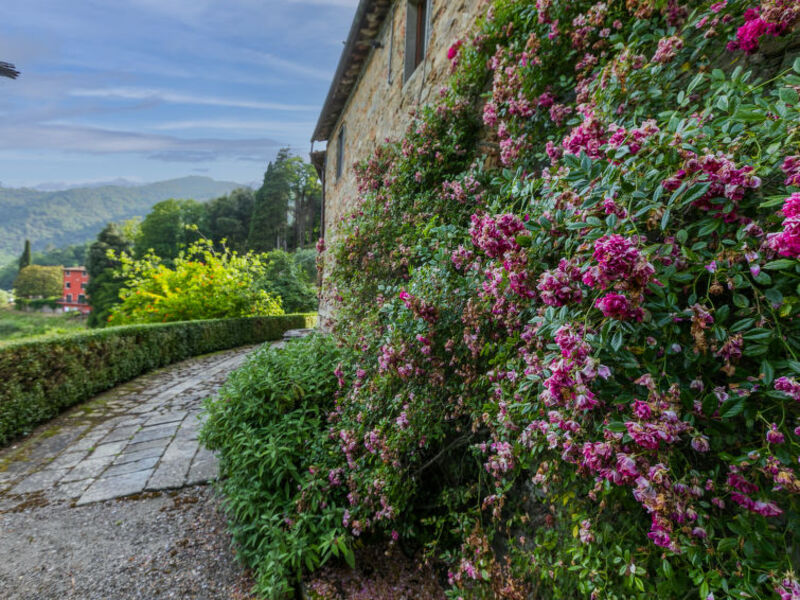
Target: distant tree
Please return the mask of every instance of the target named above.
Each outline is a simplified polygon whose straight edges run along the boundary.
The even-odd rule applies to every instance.
[[[255,202],[247,244],[249,250],[257,252],[263,252],[275,249],[285,249],[287,244],[288,216],[291,191],[290,160],[290,153],[288,148],[284,148],[279,151],[275,161],[269,164],[261,188],[255,193]]]
[[[143,257],[150,250],[163,259],[169,261],[175,259],[182,248],[187,246],[200,237],[197,233],[188,230],[187,226],[195,225],[202,229],[204,214],[204,206],[193,200],[182,200],[171,199],[157,203],[143,220],[140,227],[140,234],[135,243],[135,252],[137,257]]]
[[[23,298],[57,298],[61,297],[63,289],[63,267],[31,265],[23,268],[20,272],[15,281],[14,286],[15,296]]]
[[[322,192],[322,187],[315,169],[310,163],[304,162],[300,157],[294,157],[289,161],[288,172],[290,187],[290,199],[292,214],[292,235],[288,245],[290,249],[302,248],[314,243],[319,236],[319,227]]]
[[[125,280],[114,271],[121,266],[120,261],[108,255],[110,250],[118,255],[124,252],[129,254],[133,244],[118,224],[110,223],[101,231],[96,240],[89,248],[88,259],[86,266],[90,278],[87,288],[87,293],[92,310],[89,316],[88,323],[91,328],[106,325],[112,307],[120,301],[119,295]]]
[[[225,239],[227,248],[240,252],[246,251],[252,215],[255,203],[255,194],[250,188],[242,188],[233,191],[229,194],[210,201],[205,205],[206,213],[205,217],[207,234],[219,248],[221,240]]]
[[[31,245],[30,240],[25,240],[24,250],[19,260],[19,271],[32,264],[32,260]]]

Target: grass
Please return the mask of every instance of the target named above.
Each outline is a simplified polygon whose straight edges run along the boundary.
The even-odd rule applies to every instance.
[[[81,330],[86,328],[86,318],[75,314],[51,314],[22,312],[6,307],[0,307],[0,346],[5,342],[19,340],[25,338],[73,332]]]

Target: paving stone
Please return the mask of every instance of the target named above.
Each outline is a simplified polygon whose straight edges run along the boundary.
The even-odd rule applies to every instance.
[[[107,432],[97,432],[96,434],[94,430],[76,442],[69,446],[69,450],[73,452],[82,451],[87,451],[96,446],[98,442]]]
[[[64,452],[55,459],[47,464],[46,469],[67,469],[75,466],[88,455],[86,451],[79,451],[77,452]]]
[[[67,483],[60,483],[53,489],[52,494],[53,499],[59,500],[60,499],[72,499],[79,498],[83,493],[95,480],[94,478],[81,480]]]
[[[134,434],[139,430],[139,426],[130,426],[126,427],[121,427],[114,429],[103,439],[103,443],[106,443],[118,441],[126,441],[133,437]]]
[[[81,496],[76,505],[80,506],[86,504],[139,493],[143,491],[148,480],[152,474],[152,469],[110,477],[106,477],[98,479],[93,483],[89,487]]]
[[[128,410],[129,413],[142,415],[151,413],[157,410],[161,406],[161,402],[156,402],[154,403],[148,402],[143,404],[139,404],[135,406],[130,407]]]
[[[153,457],[160,457],[164,452],[165,448],[164,446],[151,448],[135,451],[130,451],[131,446],[128,446],[125,451],[115,458],[113,464],[116,465],[123,464]]]
[[[217,479],[219,470],[218,460],[212,452],[205,448],[201,448],[195,457],[186,480],[186,485],[192,485],[211,481]]]
[[[125,449],[126,453],[138,452],[150,449],[159,448],[161,452],[165,451],[171,441],[171,438],[162,438],[158,439],[152,440],[146,442],[132,443],[128,444]]]
[[[145,489],[148,491],[154,491],[179,488],[184,486],[189,469],[191,465],[191,460],[161,462],[148,482]]]
[[[28,458],[34,460],[45,458],[58,454],[66,448],[80,436],[83,430],[81,429],[72,429],[57,434],[51,437],[42,440],[40,444],[28,452]]]
[[[109,457],[91,458],[86,459],[73,468],[60,482],[66,483],[90,478],[97,477],[107,468],[113,458],[114,457],[108,456]]]
[[[148,490],[155,490],[177,488],[183,486],[195,455],[200,447],[197,443],[176,438],[172,442],[161,458],[158,468],[146,486]]]
[[[182,421],[188,414],[184,411],[177,412],[169,412],[164,414],[156,415],[147,420],[144,425],[146,427],[163,424],[173,423]]]
[[[66,473],[66,469],[58,470],[44,470],[29,475],[18,484],[12,488],[11,493],[16,494],[22,494],[40,491],[48,489],[54,486]]]
[[[110,443],[105,443],[96,447],[90,456],[90,458],[94,458],[113,457],[117,455],[125,449],[128,443],[124,440]]]
[[[157,457],[144,458],[137,461],[116,465],[110,466],[103,474],[104,477],[111,477],[146,470],[152,470],[158,462],[160,457],[156,456]]]
[[[132,438],[131,443],[135,443],[151,441],[157,439],[172,437],[177,429],[177,424],[166,424],[142,429]]]

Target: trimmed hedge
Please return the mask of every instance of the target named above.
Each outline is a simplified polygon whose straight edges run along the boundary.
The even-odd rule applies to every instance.
[[[297,314],[271,317],[258,317],[126,326],[29,341],[13,342],[0,348],[0,447],[64,410],[118,384],[132,379],[148,371],[194,356],[241,346],[280,339],[286,330],[316,326],[316,315]]]

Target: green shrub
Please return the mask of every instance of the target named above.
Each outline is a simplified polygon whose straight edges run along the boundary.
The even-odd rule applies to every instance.
[[[63,278],[63,268],[58,266],[50,266],[30,265],[21,269],[14,283],[15,295],[19,297],[33,298],[40,297],[48,298],[53,297],[60,297],[62,292]]]
[[[317,317],[309,315],[287,315],[276,317],[261,317],[128,326],[30,341],[13,342],[0,348],[0,435],[0,447],[17,436],[27,433],[36,425],[55,416],[65,409],[90,398],[96,394],[148,371],[193,356],[244,345],[279,339],[286,330],[313,326]]]
[[[259,316],[275,316],[284,314],[280,299],[259,287],[256,282],[264,277],[268,266],[262,257],[251,253],[241,255],[227,250],[217,251],[210,240],[200,240],[179,253],[175,259],[163,259],[154,254],[148,254],[137,260],[123,253],[119,258],[122,267],[119,272],[126,280],[120,294],[121,302],[110,309],[109,324],[120,325]]]
[[[258,286],[274,296],[280,297],[284,311],[297,312],[316,311],[318,306],[317,294],[315,289],[311,284],[305,269],[296,259],[297,254],[291,254],[282,250],[276,250],[262,255],[266,265],[264,276],[257,282]]]
[[[208,416],[201,438],[207,446],[219,452],[222,473],[221,488],[226,498],[225,503],[240,558],[257,573],[259,591],[267,598],[280,598],[292,593],[292,575],[317,568],[332,556],[343,555],[351,564],[354,556],[344,540],[346,536],[342,523],[345,502],[334,471],[331,476],[331,443],[326,434],[326,417],[333,408],[337,385],[334,369],[338,359],[338,351],[331,339],[321,334],[287,344],[283,350],[266,346],[251,356],[245,366],[233,373],[217,398],[206,402]]]

